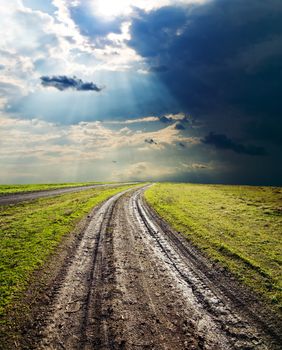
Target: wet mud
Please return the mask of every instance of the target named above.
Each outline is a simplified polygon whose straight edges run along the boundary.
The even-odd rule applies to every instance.
[[[123,191],[108,200],[94,213],[82,237],[70,264],[47,312],[44,326],[39,331],[39,337],[34,347],[39,350],[52,349],[129,349],[156,349],[160,350],[187,349],[223,350],[232,349],[255,349],[259,350],[278,349],[280,340],[277,325],[271,327],[260,313],[248,309],[245,298],[236,288],[236,283],[225,276],[219,271],[180,235],[169,228],[145,203],[142,195],[145,188]]]

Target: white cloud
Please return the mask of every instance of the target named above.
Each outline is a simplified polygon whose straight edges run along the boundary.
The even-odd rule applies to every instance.
[[[126,41],[129,37],[130,22],[126,21],[121,24],[121,34],[110,33],[107,38],[107,44],[103,47],[96,47],[89,37],[81,35],[79,28],[70,15],[69,7],[75,3],[63,0],[54,0],[53,4],[57,9],[52,15],[25,7],[21,0],[10,2],[0,3],[1,20],[0,33],[1,38],[0,49],[0,91],[5,98],[1,98],[0,105],[2,109],[12,101],[37,90],[41,88],[39,79],[41,75],[56,75],[60,74],[75,75],[84,78],[91,78],[98,70],[121,71],[132,69],[132,65],[144,60],[132,49],[126,46]]]
[[[106,20],[111,19],[118,16],[128,16],[134,12],[134,8],[138,8],[147,11],[149,11],[160,8],[164,6],[183,4],[199,3],[203,3],[208,0],[118,0],[120,1],[112,0],[89,0],[90,6],[92,8],[93,14],[100,16]]]
[[[167,122],[184,121],[188,121],[193,122],[193,118],[183,113],[179,113],[175,114],[168,114],[164,115],[161,117],[151,116],[147,116],[139,118],[123,120],[115,120],[105,121],[104,124],[108,124],[115,125],[113,124],[119,125],[134,124],[138,123],[157,122]]]
[[[100,122],[83,122],[73,125],[60,125],[36,119],[30,120],[14,119],[1,115],[0,120],[0,182],[24,181],[32,178],[25,174],[36,172],[37,176],[35,181],[43,181],[43,179],[55,181],[67,181],[79,179],[87,179],[112,180],[132,179],[141,180],[156,180],[173,178],[179,174],[194,173],[208,171],[213,171],[219,167],[211,163],[200,162],[195,159],[195,152],[201,139],[194,137],[187,137],[180,131],[175,129],[173,124],[165,125],[161,124],[156,131],[133,130],[133,125],[128,124],[117,130],[112,129],[110,125]],[[179,143],[186,143],[185,153],[179,150]],[[154,139],[154,144],[146,143],[145,139]],[[57,174],[63,177],[57,178],[51,174]],[[11,177],[6,177],[10,171]],[[139,120],[148,119],[146,117]]]
[[[189,170],[191,171],[195,170],[197,171],[201,169],[213,169],[213,165],[209,163],[191,162],[193,163],[181,163],[181,167],[185,169],[185,170]]]
[[[95,49],[95,57],[98,61],[96,66],[91,70],[94,72],[102,70],[111,71],[124,71],[132,69],[133,64],[143,63],[143,59],[136,52],[136,51],[131,48],[127,47],[125,43],[121,43],[117,47],[113,41],[112,45],[107,45],[104,47]]]
[[[54,0],[54,4],[57,8],[54,18],[48,14],[25,7],[22,2],[19,0],[12,2],[0,3],[1,20],[0,33],[1,38],[0,51],[0,89],[5,99],[0,100],[2,108],[11,101],[36,90],[40,87],[40,81],[39,76],[47,74],[58,74],[62,73],[70,75],[88,75],[94,73],[93,64],[88,66],[81,61],[80,54],[86,54],[93,57],[93,61],[99,62],[95,55],[93,46],[86,37],[81,35],[79,29],[70,17],[67,7],[63,1],[59,0]]]
[[[122,180],[150,181],[159,180],[171,175],[173,175],[178,172],[178,167],[171,167],[149,162],[139,162],[130,165],[125,169],[114,172],[113,177],[118,180]]]
[[[113,130],[100,122],[82,122],[76,125],[64,126],[35,119],[31,120],[15,119],[2,116],[0,119],[0,159],[9,160],[21,158],[29,158],[31,155],[41,162],[48,163],[87,161],[91,159],[103,159],[111,156],[111,154],[130,150],[136,153],[145,151],[153,153],[159,152],[169,146],[173,147],[179,142],[184,142],[191,145],[197,144],[200,141],[196,138],[182,136],[179,131],[170,126],[152,132],[141,131],[135,132],[127,127],[117,130]],[[145,143],[145,139],[152,139],[156,141],[156,144],[149,144]]]
[[[140,118],[125,120],[119,120],[105,121],[104,124],[117,125],[121,125],[134,124],[139,123],[154,122],[159,121],[159,118],[154,116],[150,116],[146,117]]]
[[[186,143],[193,145],[200,142],[198,138],[192,137],[186,137],[181,135],[180,131],[175,129],[173,125],[154,131],[149,131],[129,132],[129,128],[125,134],[124,128],[118,131],[111,130],[110,128],[105,127],[103,123],[99,122],[83,122],[71,127],[67,136],[74,142],[94,147],[99,147],[104,152],[108,152],[117,149],[131,147],[135,147],[141,150],[148,149],[159,150],[163,149],[167,146],[175,144],[179,142]],[[155,143],[151,145],[145,142],[146,139],[151,139],[155,141]]]

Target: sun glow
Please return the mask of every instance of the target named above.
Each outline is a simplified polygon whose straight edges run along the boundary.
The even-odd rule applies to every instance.
[[[132,6],[135,2],[131,0],[97,0],[92,2],[93,12],[94,10],[95,14],[107,19],[110,19],[117,16],[130,14],[132,11]]]
[[[105,19],[111,19],[118,16],[124,15],[124,16],[128,15],[133,12],[134,8],[138,8],[147,11],[174,4],[180,4],[203,3],[209,0],[91,0],[91,6],[95,15],[97,15]]]

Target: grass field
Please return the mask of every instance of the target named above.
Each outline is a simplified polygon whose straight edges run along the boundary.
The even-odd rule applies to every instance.
[[[275,307],[282,308],[282,272],[281,268],[282,258],[282,188],[237,186],[182,184],[171,184],[156,184],[146,191],[145,196],[149,204],[168,222],[178,231],[183,233],[187,238],[208,255],[212,259],[230,270],[237,275],[239,279],[267,298]]]
[[[67,194],[49,198],[45,198],[30,202],[26,202],[18,205],[0,206],[0,315],[4,313],[5,308],[13,301],[13,297],[17,295],[24,289],[28,282],[30,275],[39,267],[43,265],[46,260],[59,244],[63,236],[71,232],[79,221],[95,206],[111,196],[133,186],[122,186],[114,188],[99,188],[91,189],[76,193]]]
[[[83,183],[67,183],[47,184],[35,184],[15,185],[0,185],[0,195],[10,194],[14,193],[23,192],[28,192],[44,190],[49,190],[54,189],[71,187],[82,186],[90,185],[99,184],[99,182],[85,182]]]

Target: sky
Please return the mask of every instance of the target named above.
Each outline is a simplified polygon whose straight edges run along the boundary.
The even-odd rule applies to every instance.
[[[282,185],[282,4],[280,0],[37,0],[13,0],[0,3],[0,183],[31,183],[77,181],[165,181],[265,185]]]

